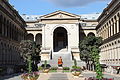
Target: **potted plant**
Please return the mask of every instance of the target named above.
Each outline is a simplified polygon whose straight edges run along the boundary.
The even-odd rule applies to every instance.
[[[79,76],[81,73],[82,72],[81,67],[73,66],[71,71],[74,76]]]
[[[63,67],[63,72],[69,72],[70,70],[70,68],[68,67]]]
[[[108,78],[96,79],[96,77],[88,77],[90,78],[85,78],[85,80],[115,80],[112,78]]]
[[[51,67],[50,70],[50,72],[57,72],[58,67]]]
[[[44,64],[43,73],[47,73],[51,70],[48,68],[47,67],[47,60],[45,60]]]
[[[38,69],[39,72],[42,72],[43,68],[44,67],[39,66]]]
[[[21,75],[21,78],[24,80],[37,80],[39,76],[39,73],[37,72],[33,72],[31,73],[25,73]]]
[[[80,75],[82,71],[81,67],[78,67],[77,64],[76,60],[74,58],[74,67],[73,65],[71,71],[74,76],[79,76]]]

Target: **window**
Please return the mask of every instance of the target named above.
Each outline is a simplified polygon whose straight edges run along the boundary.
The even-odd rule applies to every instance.
[[[86,23],[83,23],[80,25],[85,26],[86,26]]]

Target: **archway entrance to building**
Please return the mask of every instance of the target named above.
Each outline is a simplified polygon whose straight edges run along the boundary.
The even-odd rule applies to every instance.
[[[59,27],[54,30],[53,42],[53,46],[54,50],[52,51],[57,52],[62,51],[60,52],[64,51],[67,51],[68,44],[68,40],[67,31],[66,29],[62,27]]]

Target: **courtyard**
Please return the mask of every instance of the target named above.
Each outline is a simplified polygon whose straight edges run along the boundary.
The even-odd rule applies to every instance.
[[[83,71],[81,75],[79,77],[75,77],[71,74],[73,73],[68,72],[64,73],[60,72],[56,72],[46,73],[48,74],[44,73],[40,73],[39,78],[36,80],[85,80],[85,78],[91,77],[95,77],[95,75],[96,77],[95,72],[87,71]],[[4,76],[0,76],[0,80],[23,80],[21,78],[21,74],[15,74],[11,75],[2,77]],[[111,74],[109,73],[104,73],[104,77],[106,78],[110,78],[114,80],[120,80],[120,75]]]
[[[35,0],[33,3],[33,0],[0,0],[0,80],[120,80],[120,0],[63,0]]]

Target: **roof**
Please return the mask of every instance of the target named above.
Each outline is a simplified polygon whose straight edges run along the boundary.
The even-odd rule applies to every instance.
[[[79,15],[82,20],[97,20],[101,13],[94,13],[90,14],[81,14]],[[45,15],[28,15],[22,14],[24,15],[21,15],[23,19],[27,22],[32,21],[36,21],[42,17],[43,16],[47,16]]]
[[[38,18],[39,20],[41,15],[27,15],[23,14],[23,15],[20,16],[27,22],[28,21],[37,21]]]
[[[83,14],[79,15],[81,16],[81,19],[86,20],[97,20],[101,13],[94,13],[90,14]]]

